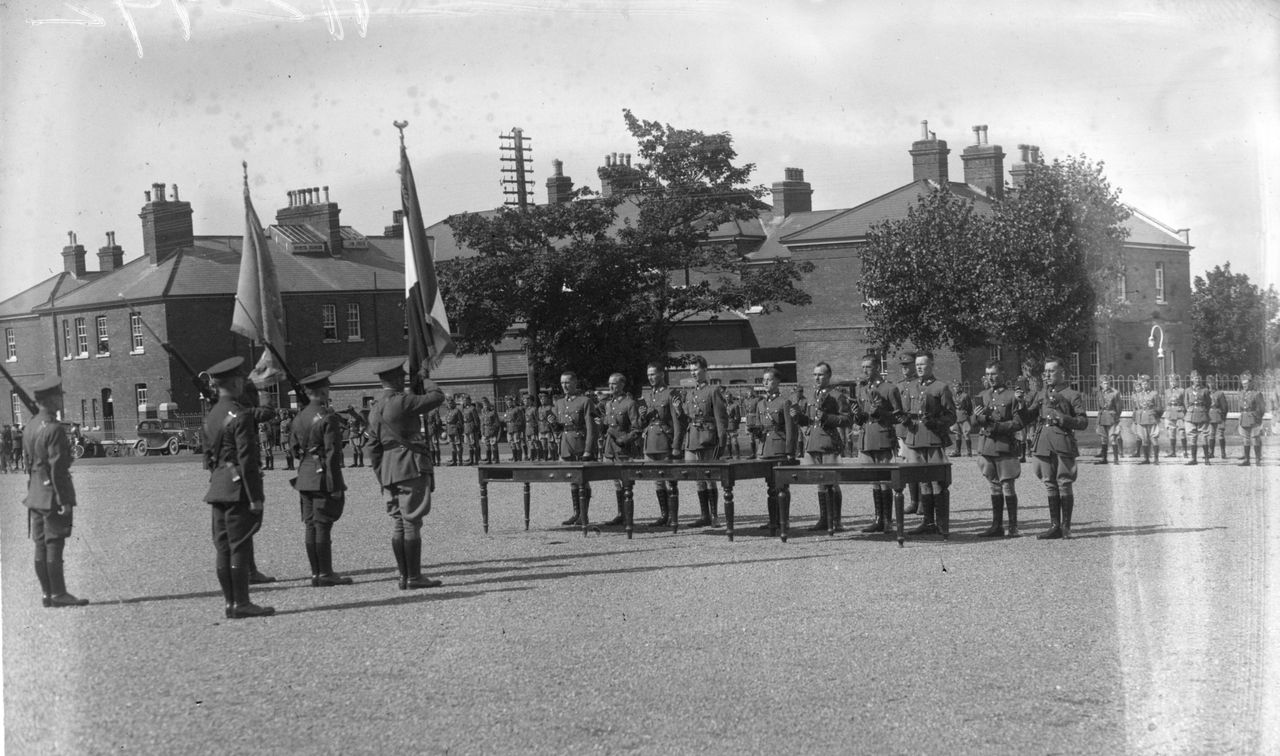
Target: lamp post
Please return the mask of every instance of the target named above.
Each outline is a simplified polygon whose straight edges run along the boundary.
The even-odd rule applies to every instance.
[[[1150,332],[1148,340],[1148,346],[1156,350],[1155,356],[1158,360],[1158,381],[1157,385],[1163,387],[1164,383],[1164,358],[1163,341],[1164,335],[1162,327],[1158,324],[1154,324]],[[1157,343],[1156,338],[1157,331],[1159,334],[1159,340]]]

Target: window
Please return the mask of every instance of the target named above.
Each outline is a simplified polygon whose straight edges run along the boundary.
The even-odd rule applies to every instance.
[[[1162,304],[1166,303],[1165,288],[1165,278],[1164,263],[1156,263],[1156,280],[1155,285],[1156,289],[1155,296],[1155,300],[1157,304]]]
[[[107,318],[104,314],[96,317],[97,355],[102,356],[109,355],[110,351],[107,327]]]
[[[1070,352],[1069,361],[1068,359],[1070,374],[1072,377],[1076,377],[1080,376],[1080,354],[1078,351]]]
[[[76,354],[80,357],[88,357],[88,339],[86,322],[84,318],[75,318],[75,324],[76,342],[77,350]]]
[[[998,361],[1002,360],[1002,350],[1000,345],[989,345],[989,359]]]
[[[72,350],[71,327],[70,321],[65,319],[62,321],[63,329],[63,359],[70,359],[73,354]]]
[[[143,332],[142,319],[140,313],[130,313],[130,320],[131,344],[131,352],[140,354],[144,352]]]
[[[1127,276],[1126,271],[1122,269],[1119,274],[1118,283],[1118,300],[1120,303],[1124,303],[1128,301]]]
[[[1100,363],[1100,346],[1099,342],[1095,341],[1092,344],[1090,351],[1090,376],[1097,376],[1098,374]]]
[[[338,336],[336,309],[336,305],[330,304],[323,304],[322,312],[323,340],[328,341],[337,340]]]
[[[6,360],[11,362],[17,360],[16,345],[16,336],[13,328],[5,328],[6,355]]]
[[[143,383],[135,384],[135,389],[136,403],[139,407],[147,403],[148,393],[147,384]]]
[[[357,341],[362,340],[360,313],[360,306],[356,303],[347,303],[347,338],[351,341]]]
[[[11,413],[15,423],[20,425],[24,422],[22,417],[23,405],[16,392],[11,390],[10,392],[11,404]]]
[[[80,421],[82,425],[86,424],[87,416],[86,418],[87,408],[87,401],[82,399],[80,403]]]

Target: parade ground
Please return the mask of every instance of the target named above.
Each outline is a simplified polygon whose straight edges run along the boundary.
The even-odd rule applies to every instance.
[[[192,753],[511,753],[1240,754],[1280,752],[1279,468],[1272,445],[1266,466],[1160,464],[1081,465],[1073,539],[1036,541],[1048,520],[1044,491],[1027,464],[1019,483],[1022,538],[978,539],[991,518],[988,491],[971,458],[954,459],[952,538],[894,539],[858,533],[872,512],[869,488],[844,487],[845,531],[832,537],[807,531],[818,511],[813,487],[794,488],[791,541],[767,537],[763,483],[737,485],[737,540],[716,529],[669,531],[638,527],[631,541],[616,527],[584,534],[557,525],[570,513],[567,485],[534,485],[531,528],[524,530],[520,485],[490,485],[491,531],[483,533],[475,468],[439,468],[435,505],[425,527],[424,574],[444,580],[441,589],[399,591],[389,542],[390,523],[368,468],[349,468],[347,512],[334,529],[334,563],[355,585],[311,588],[297,502],[283,469],[266,471],[267,512],[256,546],[259,567],[280,581],[254,589],[255,601],[277,608],[273,618],[226,621],[216,578],[203,471],[196,456],[83,460],[73,467],[80,505],[66,552],[68,589],[94,603],[82,609],[42,609],[21,503],[26,476],[0,476],[5,750],[11,754]],[[603,522],[616,513],[610,484],[596,484],[590,515]],[[651,484],[636,487],[636,523],[657,516]],[[696,518],[696,499],[686,485],[684,520]]]

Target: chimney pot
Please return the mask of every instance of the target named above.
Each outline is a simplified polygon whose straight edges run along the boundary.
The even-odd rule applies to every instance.
[[[107,235],[107,242],[108,246],[115,246],[115,231],[108,231],[106,235]]]
[[[173,187],[172,197],[174,202],[179,202],[179,188],[177,184],[174,184]]]
[[[329,202],[329,189],[328,185],[323,187],[324,197],[324,201],[327,205]]]
[[[166,183],[157,183],[155,186],[156,190],[155,195],[159,203],[165,201],[166,193]]]
[[[928,129],[928,120],[922,120],[921,123],[922,130],[921,137],[922,140],[926,140],[930,138],[930,133]]]
[[[144,195],[146,204],[151,202],[151,192],[149,191],[144,190]]]
[[[319,187],[312,187],[313,195],[313,201],[315,204],[319,204],[321,195]]]
[[[981,130],[981,126],[975,124],[972,128],[975,138],[975,145],[982,145]]]
[[[557,177],[561,177],[563,174],[563,162],[559,159],[555,159],[552,161],[553,165],[553,176]]]

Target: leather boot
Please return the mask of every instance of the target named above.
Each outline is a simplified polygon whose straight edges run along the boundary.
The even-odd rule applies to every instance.
[[[233,591],[233,604],[231,610],[231,619],[262,617],[273,615],[275,611],[273,607],[255,605],[250,599],[250,575],[249,568],[232,566],[230,571]]]
[[[1220,456],[1223,460],[1227,459],[1226,444],[1225,438],[1221,438],[1223,439],[1219,439],[1219,446]]]
[[[1044,540],[1060,539],[1063,537],[1061,525],[1061,498],[1059,494],[1048,494],[1048,504],[1050,513],[1051,523],[1051,528],[1037,535],[1037,539]]]
[[[895,519],[894,504],[894,493],[889,489],[880,489],[884,516],[885,528],[884,532],[889,533],[893,531]]]
[[[1213,456],[1213,449],[1212,442],[1210,441],[1205,443],[1204,448],[1204,464],[1209,465],[1211,460]]]
[[[1195,445],[1191,445],[1191,459],[1185,464],[1190,465],[1197,465],[1198,463],[1197,456],[1198,458],[1198,447]]]
[[[819,517],[818,521],[807,529],[811,531],[824,531],[828,529],[828,520],[829,498],[828,493],[823,489],[819,489],[818,495]]]
[[[1005,535],[1005,531],[1003,525],[1003,516],[1004,500],[1002,494],[992,494],[990,498],[992,510],[992,526],[977,535],[982,538],[1001,537]]]
[[[938,531],[944,540],[949,539],[950,507],[950,499],[949,488],[944,488],[941,492],[934,495],[935,523]]]
[[[410,590],[432,588],[442,585],[441,581],[426,577],[421,574],[421,549],[422,543],[421,539],[411,540],[405,539],[405,554],[408,577],[406,581],[406,588]]]
[[[1243,457],[1242,461],[1237,466],[1250,466],[1250,446],[1247,442],[1242,447]]]
[[[715,488],[708,488],[708,501],[711,523],[711,527],[718,527],[718,505],[719,489]]]
[[[316,585],[320,587],[328,587],[342,585],[350,585],[354,582],[351,578],[334,573],[332,567],[332,542],[316,543],[316,548],[320,571]]]
[[[46,568],[49,582],[50,600],[49,606],[55,608],[76,607],[88,605],[90,600],[78,598],[68,592],[65,585],[63,559],[63,543],[46,543]]]
[[[1018,524],[1017,512],[1018,508],[1018,499],[1016,495],[1008,495],[1004,497],[1004,501],[1008,516],[1008,520],[1007,537],[1016,537],[1020,535]]]
[[[878,488],[873,488],[872,492],[875,517],[874,521],[869,525],[861,530],[862,533],[877,533],[884,532],[886,528],[884,505],[882,491]]]
[[[712,521],[710,511],[710,492],[703,489],[697,490],[701,513],[700,519],[690,524],[689,527],[707,527],[711,525]]]
[[[922,510],[923,520],[920,524],[907,531],[907,534],[915,536],[919,535],[939,533],[938,527],[935,521],[935,503],[933,493],[922,493],[920,500],[920,509]]]
[[[571,493],[573,509],[572,515],[561,523],[562,526],[573,526],[577,524],[581,507],[581,490],[578,488],[571,488]]]
[[[589,506],[592,493],[590,488],[584,485],[580,494],[580,506],[579,517],[577,525],[585,529],[589,523]]]
[[[1169,458],[1176,458],[1177,454],[1177,444],[1176,433],[1175,436],[1170,439],[1171,444],[1169,454]]]
[[[1254,445],[1254,457],[1255,463],[1259,466],[1261,466],[1262,456],[1262,444],[1261,440],[1255,440]]]
[[[319,584],[319,576],[321,571],[317,554],[316,543],[313,541],[306,541],[305,546],[311,572],[311,585],[316,588]]]
[[[920,491],[918,483],[908,484],[908,489],[910,496],[910,500],[904,511],[905,514],[915,514],[919,511],[920,501]]]
[[[966,456],[971,457],[973,456],[972,451],[972,444],[971,439],[967,435],[964,441],[966,452]]]
[[[229,568],[223,567],[215,570],[224,599],[225,606],[224,611],[224,615],[226,619],[233,619],[234,592],[231,577],[231,573]]]
[[[1123,453],[1123,439],[1117,436],[1115,443],[1112,448],[1113,450],[1113,464],[1119,464],[1119,460]]]
[[[953,451],[949,455],[949,457],[954,458],[961,456],[961,450],[962,442],[960,438],[956,438]]]
[[[767,491],[766,501],[768,518],[766,528],[772,536],[780,529],[780,522],[777,493],[777,489],[769,488]]]
[[[51,607],[51,591],[46,559],[37,555],[34,565],[38,580],[42,590],[42,607]]]
[[[605,524],[608,526],[619,526],[625,524],[624,507],[624,502],[625,492],[620,489],[615,489],[617,504],[617,516]]]
[[[392,539],[392,549],[396,561],[398,573],[398,587],[401,591],[407,589],[408,568],[406,558],[405,541],[402,536],[394,536]]]
[[[1188,441],[1185,436],[1181,439],[1182,453],[1183,458],[1186,458],[1188,455]]]
[[[1069,494],[1060,496],[1061,506],[1062,538],[1066,539],[1070,538],[1074,503],[1074,494]]]
[[[1158,465],[1160,460],[1160,449],[1159,444],[1153,442],[1151,445],[1153,453],[1153,464]]]
[[[842,523],[842,491],[838,486],[834,486],[831,490],[828,503],[830,524],[831,528],[836,532],[840,532],[844,530]]]
[[[657,496],[660,513],[660,517],[650,524],[651,527],[666,527],[669,523],[669,492],[665,488],[657,490]]]
[[[1098,462],[1095,463],[1104,465],[1108,464],[1108,445],[1104,439],[1101,446],[1100,454],[1098,456]]]

